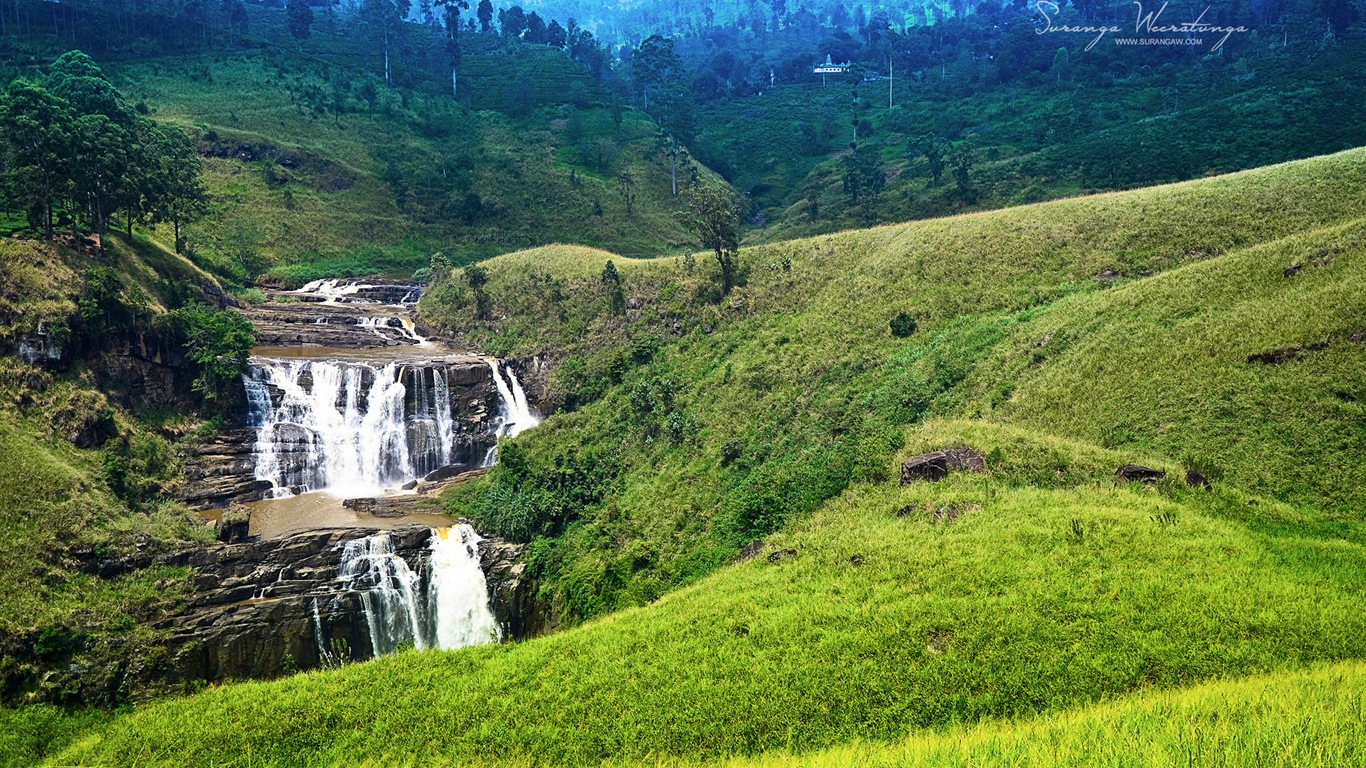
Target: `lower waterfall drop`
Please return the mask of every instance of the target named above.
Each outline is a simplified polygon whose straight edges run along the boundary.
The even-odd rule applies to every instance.
[[[409,645],[415,649],[437,648],[446,650],[500,641],[500,628],[490,608],[487,583],[479,563],[478,546],[480,539],[471,526],[463,524],[451,528],[432,529],[428,556],[416,571],[395,550],[389,533],[380,533],[344,543],[337,580],[343,588],[359,592],[373,656],[383,656]]]
[[[430,546],[429,610],[434,619],[434,646],[443,650],[496,642],[501,639],[501,631],[489,605],[487,582],[478,557],[478,545],[481,540],[471,526],[462,524],[452,528],[434,529]]]

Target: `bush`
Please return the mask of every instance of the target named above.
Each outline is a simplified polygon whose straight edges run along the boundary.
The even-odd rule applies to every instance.
[[[254,328],[249,321],[233,312],[219,310],[202,304],[192,304],[167,314],[163,320],[164,328],[185,350],[187,358],[196,369],[192,389],[206,400],[215,400],[229,384],[235,382],[247,370],[249,354],[255,343]]]
[[[914,318],[909,314],[905,312],[900,312],[889,323],[892,335],[897,338],[905,338],[914,334],[917,329],[917,324]]]

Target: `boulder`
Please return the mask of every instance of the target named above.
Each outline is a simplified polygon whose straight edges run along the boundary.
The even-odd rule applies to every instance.
[[[764,543],[760,540],[753,540],[743,547],[737,555],[734,562],[740,562],[751,559],[758,555],[764,549]]]
[[[1212,486],[1209,480],[1204,477],[1198,470],[1193,468],[1186,471],[1185,478],[1185,482],[1188,487],[1206,490],[1211,490]]]
[[[797,557],[798,552],[796,549],[788,548],[786,549],[778,550],[769,555],[767,559],[769,563],[776,563],[786,559]]]
[[[1165,477],[1165,470],[1158,469],[1132,464],[1127,464],[1119,467],[1116,472],[1117,476],[1126,481],[1135,482],[1153,483]]]
[[[987,467],[985,457],[973,448],[961,447],[912,456],[904,460],[901,467],[900,484],[905,485],[922,480],[936,483],[953,470],[964,470],[974,472],[984,471]]]

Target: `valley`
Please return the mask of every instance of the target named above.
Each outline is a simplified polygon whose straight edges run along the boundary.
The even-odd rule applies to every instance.
[[[39,766],[1098,766],[1335,768],[1366,763],[1366,517],[1366,80],[1363,0],[1255,2],[1152,11],[1235,29],[1223,41],[1120,39],[1134,9],[1123,3],[806,2],[339,0],[11,1],[0,9],[0,629],[0,768]],[[1071,28],[1114,28],[1097,46]]]

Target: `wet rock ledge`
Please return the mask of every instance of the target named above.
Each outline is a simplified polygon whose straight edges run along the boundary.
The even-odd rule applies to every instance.
[[[344,590],[337,580],[341,548],[347,541],[375,534],[372,529],[310,531],[281,539],[217,545],[157,556],[157,564],[196,568],[195,589],[181,612],[155,625],[168,631],[173,670],[167,683],[277,677],[295,670],[322,667],[318,628],[326,647],[344,647],[351,661],[370,658],[372,647],[360,592]],[[507,640],[534,636],[544,630],[546,617],[536,598],[536,584],[525,575],[525,563],[518,562],[524,546],[487,537],[479,546],[481,565],[489,584],[492,608]],[[432,532],[428,527],[414,527],[388,531],[395,550],[415,570],[425,568]]]

